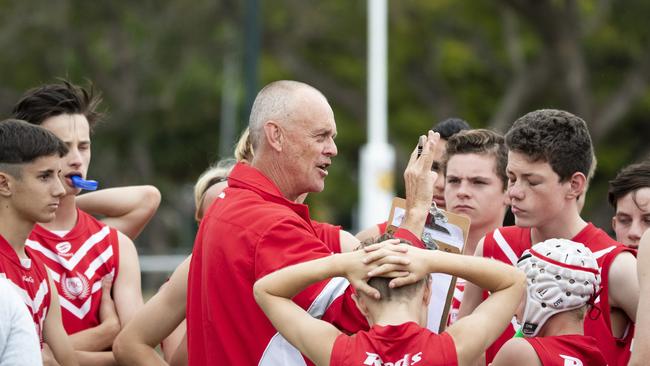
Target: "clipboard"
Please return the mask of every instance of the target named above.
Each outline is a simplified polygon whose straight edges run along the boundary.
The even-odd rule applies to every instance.
[[[435,249],[457,254],[462,254],[469,233],[470,221],[468,217],[445,211],[436,207],[433,202],[423,231],[422,240],[429,249]],[[456,277],[441,273],[432,273],[432,288],[430,301],[428,309],[428,317],[427,328],[433,332],[440,333],[446,329],[449,310],[451,305],[456,283]],[[387,232],[391,233],[402,223],[406,210],[406,200],[398,197],[393,199],[388,221]]]

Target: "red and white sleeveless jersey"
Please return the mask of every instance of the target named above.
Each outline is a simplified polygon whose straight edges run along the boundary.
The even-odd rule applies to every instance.
[[[398,325],[373,325],[369,331],[361,331],[350,336],[343,334],[339,335],[334,342],[331,355],[330,366],[358,366],[369,365],[374,366],[389,365],[402,366],[413,365],[458,366],[458,359],[455,345],[451,336],[445,332],[437,334],[412,322],[408,322]]]
[[[597,346],[596,341],[593,337],[581,335],[564,335],[558,336],[524,338],[533,348],[543,366],[606,366],[607,362]]]
[[[0,277],[8,279],[14,289],[20,296],[23,300],[32,316],[38,336],[42,345],[43,341],[42,332],[43,324],[50,306],[51,294],[46,270],[42,263],[30,253],[26,251],[29,259],[20,259],[11,245],[0,235]]]
[[[612,360],[629,359],[630,347],[634,326],[630,325],[628,332],[622,340],[616,339],[611,332],[609,303],[607,301],[609,267],[607,263],[611,263],[614,257],[627,249],[623,245],[610,238],[607,234],[589,222],[575,237],[571,238],[572,241],[581,243],[590,249],[596,258],[601,274],[601,296],[596,300],[596,304],[603,313],[595,319],[585,316],[585,335],[594,337],[597,343],[610,365],[617,365],[621,364]],[[492,258],[514,266],[524,251],[532,246],[530,228],[522,228],[515,226],[510,226],[497,229],[485,236],[483,251],[483,257]],[[486,360],[488,364],[493,360],[496,354],[503,344],[513,337],[516,331],[517,325],[513,318],[512,327],[507,327],[503,334],[486,350]],[[488,295],[484,292],[484,298]]]
[[[119,248],[116,230],[107,226],[81,210],[77,210],[78,214],[77,223],[73,229],[62,237],[36,224],[26,243],[27,249],[42,261],[49,270],[58,291],[63,324],[68,334],[73,334],[86,329],[97,326],[100,322],[99,315],[99,308],[102,294],[101,289],[101,280],[108,275],[118,276]]]
[[[598,259],[598,264],[601,269],[601,284],[600,295],[596,301],[596,306],[601,312],[599,317],[597,311],[593,311],[597,317],[591,315],[595,315],[588,312],[584,322],[584,331],[586,335],[590,335],[596,338],[598,347],[605,357],[610,366],[626,366],[631,356],[631,350],[635,329],[635,324],[631,322],[628,323],[624,333],[620,339],[612,335],[610,306],[609,299],[609,272],[613,261],[617,255],[623,252],[629,252],[636,256],[636,250],[623,246],[618,246],[615,249]]]

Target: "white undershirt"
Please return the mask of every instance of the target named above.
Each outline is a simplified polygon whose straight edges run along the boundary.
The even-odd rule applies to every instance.
[[[71,230],[55,230],[57,231],[52,230],[51,232],[62,238],[66,236],[70,231]]]

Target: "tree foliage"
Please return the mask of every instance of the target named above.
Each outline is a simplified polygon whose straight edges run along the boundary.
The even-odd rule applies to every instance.
[[[407,0],[389,2],[389,138],[398,151],[398,176],[418,136],[444,117],[460,116],[476,127],[490,127],[504,132],[517,117],[531,110],[546,107],[566,109],[587,119],[598,151],[599,169],[588,198],[586,216],[606,227],[609,221],[605,199],[606,183],[621,167],[650,154],[649,92],[650,54],[650,29],[645,25],[650,6],[646,1],[573,0],[536,0],[450,1]],[[224,92],[233,92],[237,106],[238,132],[248,121],[242,95],[244,70],[240,66],[236,75],[225,75],[224,60],[231,58],[244,65],[244,22],[247,2],[222,0],[122,1],[37,0],[33,1],[0,0],[0,70],[0,110],[7,116],[13,104],[26,89],[62,76],[77,82],[92,81],[103,94],[110,119],[95,132],[90,174],[107,186],[153,183],[163,191],[163,206],[140,244],[159,252],[179,243],[186,245],[192,240],[194,228],[189,186],[210,163],[218,159],[219,126]],[[261,44],[259,64],[260,86],[270,81],[285,78],[301,80],[316,86],[328,97],[337,117],[339,157],[335,159],[324,192],[308,198],[314,217],[352,227],[357,199],[358,154],[366,136],[366,1],[316,1],[280,0],[260,2]],[[240,81],[234,91],[224,87],[228,76]]]

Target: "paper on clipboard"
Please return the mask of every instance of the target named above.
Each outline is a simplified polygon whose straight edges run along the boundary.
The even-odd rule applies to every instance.
[[[470,224],[470,218],[438,209],[438,213],[444,220],[435,219],[430,213],[422,237],[424,241],[431,239],[437,244],[439,250],[458,254],[462,253],[468,235]],[[430,298],[427,328],[434,332],[439,333],[445,330],[449,310],[455,287],[456,278],[447,274],[436,273],[431,274],[432,280],[431,298]],[[399,227],[404,219],[406,202],[403,198],[394,198],[388,220],[389,226]]]

